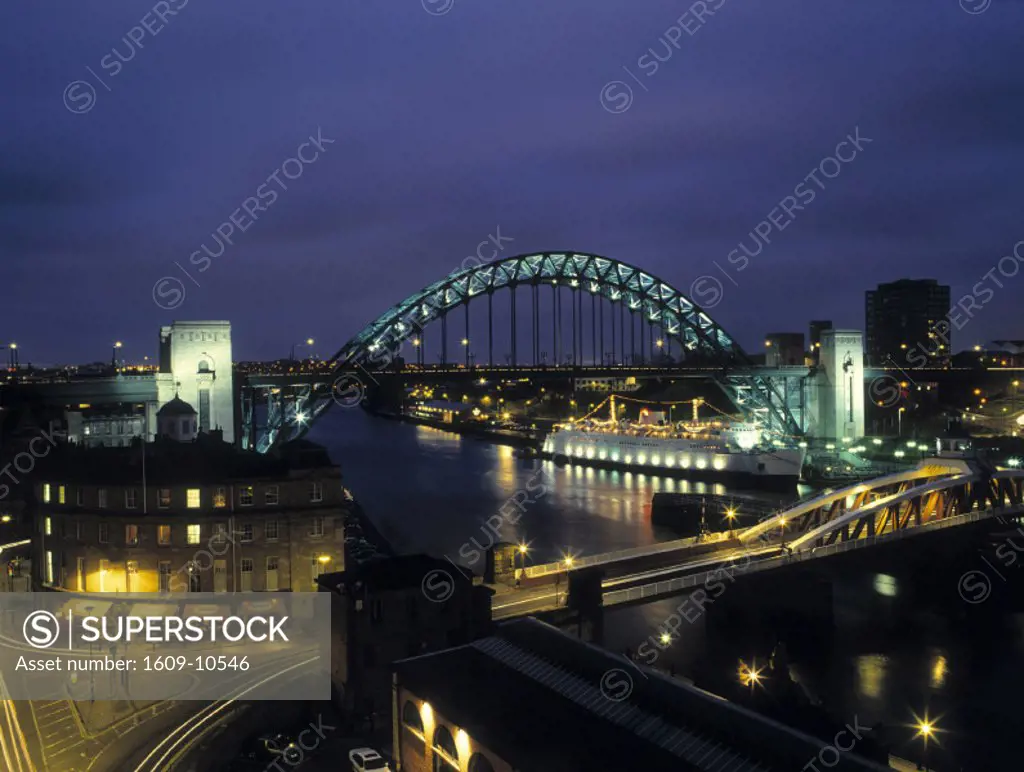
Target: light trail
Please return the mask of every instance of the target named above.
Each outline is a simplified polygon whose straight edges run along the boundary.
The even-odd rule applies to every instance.
[[[152,750],[135,769],[134,772],[165,772],[172,767],[164,765],[168,759],[187,749],[187,743],[192,735],[196,734],[195,740],[202,735],[202,728],[234,703],[249,693],[266,683],[280,677],[289,672],[318,660],[320,656],[315,656],[276,672],[255,683],[249,684],[242,688],[230,698],[207,706],[177,727]]]

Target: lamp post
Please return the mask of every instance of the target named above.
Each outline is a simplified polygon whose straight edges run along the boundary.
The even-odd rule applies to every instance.
[[[116,359],[118,349],[122,348],[123,344],[121,341],[116,341],[112,346],[112,368],[116,374],[117,370],[117,366]]]
[[[928,770],[928,756],[929,740],[936,731],[935,724],[926,717],[918,721],[917,726],[917,736],[923,737],[924,748],[922,762],[917,765],[918,769]]]
[[[517,548],[517,552],[520,556],[521,568],[521,573],[516,575],[516,579],[515,583],[517,588],[520,587],[521,579],[525,577],[525,568],[526,558],[528,551],[528,545],[525,543],[520,543]]]
[[[906,410],[905,406],[900,406],[898,410],[898,436],[902,438],[902,414]]]
[[[726,509],[725,515],[729,526],[729,538],[732,538],[734,534],[734,522],[737,516],[736,510],[732,507]]]

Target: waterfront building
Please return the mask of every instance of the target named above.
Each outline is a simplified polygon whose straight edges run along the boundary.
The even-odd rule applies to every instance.
[[[43,586],[83,592],[153,592],[314,591],[319,574],[344,567],[343,515],[349,503],[343,494],[340,471],[320,445],[303,440],[288,443],[270,455],[236,449],[219,431],[198,432],[200,417],[189,404],[175,397],[158,412],[159,437],[150,444],[137,439],[129,447],[90,447],[61,442],[39,464],[31,503],[38,542],[36,581]]]

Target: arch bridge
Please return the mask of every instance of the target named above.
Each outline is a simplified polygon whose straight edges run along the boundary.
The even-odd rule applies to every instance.
[[[789,389],[785,378],[760,373],[735,339],[681,291],[661,279],[627,263],[594,254],[574,252],[540,252],[509,257],[491,263],[458,270],[397,303],[358,332],[329,360],[329,371],[303,376],[248,378],[242,389],[243,444],[264,452],[278,442],[298,438],[331,404],[355,401],[384,373],[400,366],[426,368],[428,341],[437,341],[439,364],[473,370],[482,357],[490,368],[495,364],[496,318],[505,367],[514,370],[542,367],[575,368],[619,365],[642,366],[654,363],[703,364],[715,368],[712,379],[722,388],[746,420],[758,423],[770,438],[791,440],[803,433],[804,423],[796,418],[801,391]],[[461,338],[452,347],[463,356],[449,357],[450,327],[462,310]],[[265,400],[265,422],[257,427],[257,412]],[[471,325],[471,307],[477,311],[478,320]],[[486,307],[486,319],[479,320],[481,305]]]

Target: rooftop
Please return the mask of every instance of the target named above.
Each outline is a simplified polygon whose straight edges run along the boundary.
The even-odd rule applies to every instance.
[[[194,484],[226,482],[260,478],[283,478],[296,471],[336,467],[323,446],[304,440],[297,440],[284,444],[274,452],[265,454],[242,450],[222,440],[219,433],[201,433],[195,441],[183,443],[164,438],[145,444],[145,471],[148,484]],[[45,458],[40,459],[40,472],[62,482],[98,484],[130,484],[141,480],[143,454],[140,441],[129,447],[89,447],[68,443],[58,443]]]
[[[574,638],[532,618],[498,625],[496,634],[467,645],[394,663],[399,685],[430,703],[434,710],[522,772],[553,770],[602,770],[619,769],[674,772],[689,770],[799,770],[816,757],[822,742],[712,695]],[[833,768],[843,772],[886,768],[846,753]]]
[[[355,565],[341,572],[322,574],[318,580],[320,585],[330,589],[337,589],[342,586],[362,582],[378,590],[399,589],[412,586],[419,587],[433,574],[441,581],[445,578],[439,571],[457,581],[459,576],[467,583],[472,582],[472,573],[447,560],[422,554],[392,556]]]

